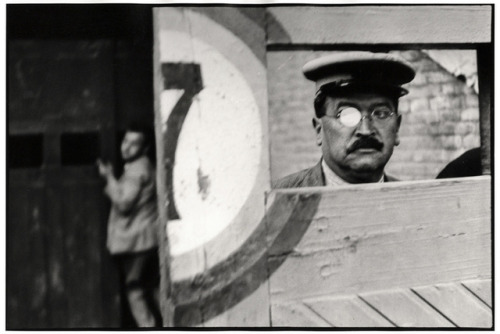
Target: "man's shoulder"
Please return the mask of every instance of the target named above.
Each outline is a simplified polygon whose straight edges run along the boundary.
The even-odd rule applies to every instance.
[[[150,158],[145,157],[141,157],[129,163],[126,169],[126,175],[129,176],[134,177],[149,178],[154,171],[154,168],[152,164],[149,159]]]
[[[321,163],[317,164],[317,165],[286,176],[273,182],[272,189],[289,188],[311,187],[314,186],[324,186],[325,184],[323,173],[321,167]],[[385,182],[396,182],[401,180],[391,175],[385,174],[384,179]]]
[[[394,182],[401,181],[401,180],[397,178],[387,174],[385,174],[385,180],[383,181],[388,182]]]
[[[272,187],[273,189],[284,188],[294,188],[305,187],[320,186],[324,186],[324,182],[320,163],[314,166],[300,171],[289,175],[277,180],[278,181],[273,182]]]

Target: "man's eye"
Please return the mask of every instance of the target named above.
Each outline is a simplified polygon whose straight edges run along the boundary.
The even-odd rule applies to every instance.
[[[359,110],[353,107],[347,107],[341,110],[340,110],[337,116],[343,125],[351,127],[357,125],[361,119],[361,114]]]
[[[372,114],[375,117],[379,119],[385,119],[391,116],[392,115],[392,111],[390,109],[386,108],[378,108],[380,109],[375,109]]]

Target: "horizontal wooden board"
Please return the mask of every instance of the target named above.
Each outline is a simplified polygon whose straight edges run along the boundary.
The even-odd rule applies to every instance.
[[[416,286],[476,279],[491,278],[491,209],[490,176],[435,181],[403,182],[342,187],[334,190],[326,188],[313,188],[298,190],[277,190],[274,194],[288,193],[315,194],[321,197],[315,216],[299,243],[271,249],[269,260],[270,268],[276,262],[281,264],[270,278],[271,303],[275,303],[338,294],[353,294],[401,287],[406,288]],[[296,221],[298,226],[304,222]]]
[[[268,45],[283,44],[377,44],[383,43],[394,44],[431,43],[491,43],[492,25],[492,7],[487,5],[479,6],[433,6],[315,6],[293,7],[272,7],[268,9],[272,17],[269,19],[268,34]]]

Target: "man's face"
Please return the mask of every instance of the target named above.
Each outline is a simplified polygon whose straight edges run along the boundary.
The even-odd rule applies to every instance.
[[[342,97],[327,97],[324,106],[325,116],[313,120],[317,135],[317,142],[322,148],[323,157],[328,166],[338,175],[348,182],[353,183],[376,182],[382,177],[384,168],[393,152],[393,148],[399,144],[398,132],[402,116],[398,115],[393,101],[385,96],[373,93],[357,93]],[[342,110],[351,107],[358,109],[364,117],[355,125],[343,125],[337,116]],[[390,109],[394,114],[384,120],[371,116],[372,110]]]
[[[122,141],[121,146],[121,155],[125,162],[129,162],[133,161],[141,156],[145,154],[144,140],[144,136],[142,133],[138,132],[127,131]]]

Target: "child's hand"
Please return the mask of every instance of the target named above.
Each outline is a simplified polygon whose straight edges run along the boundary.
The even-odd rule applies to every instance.
[[[98,171],[100,175],[101,176],[105,178],[112,174],[112,167],[111,163],[107,162],[103,162],[102,160],[98,159],[96,162],[96,163],[98,167]]]

